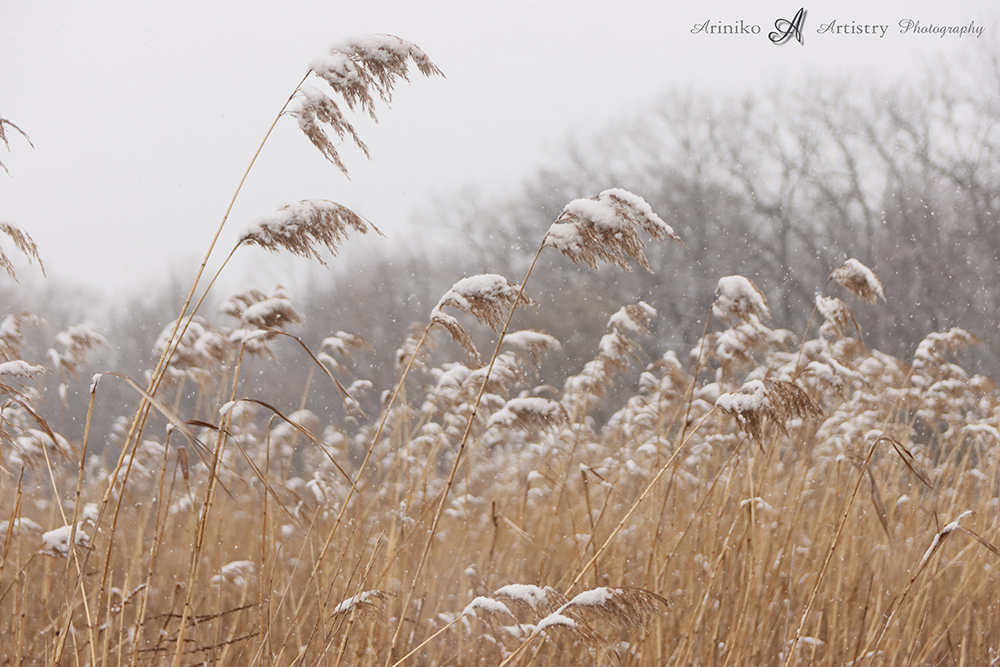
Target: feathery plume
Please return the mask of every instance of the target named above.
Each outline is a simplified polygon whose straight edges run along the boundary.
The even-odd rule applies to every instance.
[[[508,605],[530,613],[535,616],[551,614],[564,607],[568,601],[565,595],[549,586],[541,587],[530,584],[508,584],[493,592],[492,597],[508,601]]]
[[[245,560],[237,560],[226,564],[220,570],[218,574],[212,576],[209,583],[213,586],[221,586],[227,583],[231,584],[239,589],[244,588],[254,581],[256,568],[253,561]]]
[[[339,93],[351,110],[359,107],[377,122],[374,108],[376,97],[387,103],[391,102],[394,85],[399,78],[407,80],[411,61],[424,76],[444,75],[420,48],[410,42],[391,35],[373,35],[367,37],[352,39],[335,45],[310,63],[310,71],[325,81],[335,93]],[[366,156],[371,158],[367,148],[333,99],[312,86],[302,85],[297,90],[289,107],[284,113],[295,118],[301,130],[326,158],[346,174],[347,170],[341,159],[334,143],[323,127],[324,123],[340,139],[350,137]]]
[[[390,592],[374,589],[361,592],[356,595],[346,599],[339,603],[333,610],[333,616],[350,614],[354,610],[359,614],[371,614],[379,608],[379,603],[392,595]]]
[[[16,360],[20,354],[20,349],[24,344],[26,339],[21,329],[26,326],[38,326],[42,324],[43,320],[35,314],[26,311],[5,316],[0,322],[0,360]]]
[[[568,416],[564,407],[559,402],[549,399],[538,397],[517,397],[509,400],[502,409],[493,414],[488,421],[488,426],[500,426],[508,428],[516,428],[527,431],[565,424],[568,420]]]
[[[442,297],[432,311],[432,320],[445,306],[474,315],[479,321],[488,326],[496,333],[503,326],[504,321],[520,292],[521,286],[498,274],[483,274],[465,278],[457,282]],[[537,306],[536,302],[526,295],[520,296],[526,305]]]
[[[26,133],[14,123],[4,118],[0,117],[0,140],[8,150],[10,146],[6,128],[12,129],[18,133],[33,147],[33,145]],[[0,169],[3,169],[9,176],[10,172],[4,163],[0,161]],[[0,253],[0,257],[2,257],[2,253]]]
[[[284,249],[297,256],[315,259],[327,266],[318,249],[325,248],[335,257],[350,228],[364,235],[371,230],[382,236],[379,230],[349,209],[339,204],[324,200],[305,200],[297,203],[286,205],[277,212],[257,218],[239,239],[238,245],[256,245],[273,252]]]
[[[503,344],[519,356],[530,360],[533,365],[537,366],[542,356],[551,351],[557,351],[561,349],[561,344],[555,337],[543,332],[531,330],[522,330],[506,334]]]
[[[831,273],[830,278],[835,280],[853,294],[869,304],[874,304],[879,299],[886,300],[881,282],[870,268],[854,258],[850,258]]]
[[[754,318],[764,322],[770,318],[770,314],[766,299],[763,294],[750,279],[738,275],[734,275],[721,278],[716,289],[712,306],[712,314],[731,324],[735,324],[740,321],[747,322]]]
[[[408,81],[408,65],[410,60],[424,76],[443,76],[442,72],[419,47],[408,41],[392,35],[376,34],[358,38],[354,38],[332,45],[327,52],[314,59],[310,66],[311,71],[324,80],[333,90],[341,95],[351,109],[359,107],[375,120],[373,91],[385,103],[390,103],[395,82],[400,78]]]
[[[656,310],[643,301],[633,304],[627,304],[613,314],[609,320],[608,327],[620,333],[646,335],[650,333],[649,327],[653,318],[658,315]]]
[[[600,619],[623,629],[641,628],[661,612],[663,607],[669,607],[669,602],[661,596],[648,590],[637,588],[614,588],[600,587],[577,594],[562,610],[579,609],[594,610]]]
[[[285,288],[279,285],[270,296],[255,288],[248,289],[231,297],[220,306],[220,312],[239,320],[243,329],[257,330],[276,329],[283,330],[290,324],[301,323],[301,318],[292,305],[289,295]]]
[[[838,339],[843,338],[851,325],[860,334],[860,326],[845,301],[835,297],[825,297],[817,294],[816,301],[817,308],[824,318],[824,323],[820,328],[820,334],[829,334],[831,338]]]
[[[25,255],[30,262],[37,261],[44,276],[44,265],[38,252],[37,246],[31,237],[19,226],[10,222],[0,221],[0,232],[10,238],[17,249]],[[11,260],[0,247],[0,267],[12,278],[17,281],[16,273]],[[0,128],[2,128],[2,119],[0,119]],[[4,166],[0,162],[0,167]]]
[[[650,206],[644,199],[626,190],[615,188],[604,191],[591,199],[576,199],[567,204],[558,218],[550,227],[543,241],[543,246],[556,248],[576,263],[584,263],[596,269],[599,259],[631,271],[626,257],[631,257],[647,270],[651,271],[648,261],[643,251],[644,246],[636,230],[640,227],[656,240],[667,238],[683,243],[674,230],[655,214]]]
[[[62,348],[61,352],[53,348],[49,349],[47,354],[54,370],[65,377],[70,376],[76,376],[80,367],[86,363],[87,353],[96,346],[107,344],[107,340],[100,334],[85,325],[74,325],[56,336],[56,341]]]
[[[341,139],[349,136],[366,157],[370,159],[370,153],[367,147],[358,136],[353,126],[343,115],[336,103],[322,92],[311,86],[303,85],[296,91],[292,103],[286,113],[295,118],[300,129],[319,151],[343,173],[347,175],[347,169],[340,157],[335,145],[323,127],[324,123]]]
[[[818,405],[795,383],[781,380],[769,380],[752,380],[733,392],[722,394],[716,401],[716,406],[736,417],[742,429],[758,444],[763,444],[763,426],[768,420],[784,432],[786,421],[793,418],[820,417],[822,412]]]
[[[465,278],[457,282],[445,293],[431,312],[430,324],[438,324],[447,329],[454,339],[458,342],[481,364],[481,359],[470,337],[454,317],[444,312],[443,307],[449,307],[474,315],[478,320],[491,328],[495,333],[499,332],[510,310],[514,307],[519,295],[522,302],[530,306],[538,306],[536,302],[525,294],[521,294],[521,286],[500,275],[492,274],[483,274]]]
[[[42,535],[43,545],[39,552],[40,554],[56,557],[66,557],[69,555],[70,547],[69,543],[71,534],[73,531],[72,527],[67,525],[47,532]],[[82,548],[88,547],[90,542],[89,536],[82,530],[83,522],[78,522],[76,528],[74,542],[75,546]]]

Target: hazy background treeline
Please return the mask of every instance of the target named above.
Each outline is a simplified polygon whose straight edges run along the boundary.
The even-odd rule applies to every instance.
[[[997,222],[1000,205],[1000,66],[986,59],[941,65],[911,85],[880,85],[852,79],[816,79],[741,96],[675,91],[603,130],[570,138],[562,151],[505,197],[458,191],[414,215],[413,238],[349,245],[342,256],[286,288],[303,322],[291,328],[313,351],[337,330],[364,336],[374,350],[357,352],[351,370],[374,387],[361,401],[370,414],[378,411],[378,392],[394,385],[396,353],[412,322],[423,324],[440,296],[462,276],[496,272],[520,283],[545,232],[568,201],[618,186],[642,195],[687,244],[652,244],[647,251],[653,271],[581,270],[556,252],[543,254],[527,290],[542,306],[518,315],[516,326],[542,329],[560,339],[564,349],[547,360],[538,383],[559,384],[593,355],[609,315],[625,304],[644,299],[661,313],[645,349],[651,360],[670,348],[684,356],[701,335],[718,278],[735,273],[750,277],[767,296],[773,315],[771,326],[803,334],[818,292],[836,293],[838,286],[824,286],[830,271],[852,256],[874,269],[884,284],[888,303],[856,308],[865,344],[906,360],[926,333],[961,325],[984,340],[966,359],[978,371],[997,377],[1000,370],[1000,235]],[[106,338],[91,353],[91,368],[77,375],[50,373],[45,383],[51,414],[68,438],[81,435],[92,372],[116,369],[139,380],[154,362],[154,340],[179,311],[190,278],[182,274],[113,304],[71,285],[32,280],[20,285],[0,277],[0,316],[27,309],[46,320],[34,330],[27,356],[44,364],[59,331],[84,322]],[[270,396],[256,396],[290,412],[302,406],[334,419],[342,407],[330,383],[317,375],[313,363],[292,340],[274,343],[274,356],[253,362],[268,374]],[[121,383],[107,382],[99,392],[95,425],[106,435],[115,416],[128,414],[139,398]],[[238,326],[218,309],[229,294],[220,293],[202,316],[221,328]],[[192,417],[196,388],[185,387],[175,396],[182,415]],[[441,335],[439,355],[463,360],[461,349]],[[267,293],[276,285],[255,285]]]

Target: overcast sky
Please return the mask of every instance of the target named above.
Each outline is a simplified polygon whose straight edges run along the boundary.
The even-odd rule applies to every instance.
[[[0,175],[0,219],[21,224],[37,242],[50,276],[113,292],[136,289],[173,271],[189,271],[204,253],[244,169],[274,117],[315,56],[336,40],[374,32],[391,33],[419,44],[444,72],[447,79],[415,78],[399,87],[392,109],[380,108],[380,125],[358,122],[360,134],[371,150],[372,162],[347,145],[341,153],[352,178],[348,181],[307,142],[291,118],[282,119],[241,194],[219,248],[227,252],[250,220],[290,202],[311,198],[332,199],[364,215],[392,238],[407,235],[411,211],[469,185],[497,194],[515,191],[519,182],[559,151],[568,135],[597,129],[638,110],[671,88],[741,93],[810,75],[837,74],[890,81],[917,75],[937,57],[951,57],[977,42],[997,42],[995,0],[961,2],[857,1],[805,5],[804,41],[775,46],[767,38],[778,18],[792,19],[801,5],[787,2],[709,2],[682,8],[661,0],[602,2],[458,1],[369,3],[317,0],[140,3],[129,0],[10,2],[0,23],[0,114],[28,133],[35,148],[16,135],[0,156],[12,176]],[[232,272],[258,278],[269,290],[290,264],[253,251]],[[984,26],[982,36],[900,32],[901,19],[927,26]],[[739,27],[750,34],[722,35],[693,32],[705,23]],[[0,237],[0,247],[12,255],[9,240]],[[37,268],[20,267],[20,275],[37,274]]]

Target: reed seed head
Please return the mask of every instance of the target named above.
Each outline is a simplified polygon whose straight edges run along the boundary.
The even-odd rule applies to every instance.
[[[310,63],[310,71],[325,81],[333,91],[342,97],[349,109],[361,108],[376,122],[375,101],[391,102],[394,85],[398,79],[408,80],[409,64],[413,63],[424,76],[444,75],[419,47],[412,43],[391,35],[372,35],[337,43]],[[347,170],[340,157],[335,144],[324,128],[324,124],[340,139],[350,137],[366,156],[370,157],[368,150],[333,99],[312,86],[302,85],[296,92],[285,113],[295,118],[301,130],[326,158],[346,174]]]
[[[470,337],[454,317],[444,312],[442,308],[449,307],[473,315],[481,322],[490,327],[495,333],[499,333],[512,309],[520,303],[530,306],[538,306],[535,301],[522,292],[521,286],[499,275],[493,274],[483,274],[462,279],[444,294],[432,311],[431,316],[431,323],[444,327],[477,361],[481,363],[479,355]]]
[[[817,294],[816,304],[819,311],[823,316],[825,320],[819,331],[823,334],[828,334],[835,339],[843,338],[851,326],[860,334],[860,326],[850,309],[844,301],[835,297],[825,297]]]
[[[850,258],[843,264],[832,272],[830,277],[835,280],[853,294],[864,300],[867,304],[874,304],[879,299],[886,301],[882,285],[874,272],[864,264],[854,258]]]
[[[737,275],[720,278],[713,300],[712,313],[716,316],[731,324],[736,324],[741,321],[750,322],[753,318],[764,322],[771,317],[766,299],[763,294],[750,279]]]
[[[681,242],[674,230],[655,214],[649,204],[639,196],[622,189],[615,188],[607,190],[592,198],[574,200],[567,204],[561,214],[549,229],[543,241],[543,247],[554,247],[577,263],[584,263],[596,269],[599,259],[631,271],[627,258],[631,257],[649,272],[651,269],[643,250],[645,246],[636,230],[641,229],[657,240],[668,238]]]
[[[44,265],[38,252],[37,246],[31,237],[19,226],[10,222],[0,221],[0,232],[10,238],[16,248],[28,258],[29,262],[37,261],[44,276]],[[17,281],[16,273],[12,261],[0,247],[0,267],[12,278]],[[2,128],[2,119],[0,119],[0,128]],[[0,162],[0,167],[4,166]]]
[[[758,444],[763,444],[763,426],[768,422],[775,424],[780,430],[785,431],[787,421],[794,418],[822,417],[822,410],[797,384],[788,381],[767,379],[750,381],[735,391],[723,394],[716,400],[716,406],[735,417],[744,431]]]
[[[344,206],[327,200],[305,200],[294,204],[287,205],[275,213],[261,217],[254,221],[240,238],[238,244],[256,245],[273,252],[286,250],[297,256],[315,259],[327,266],[319,251],[324,248],[336,257],[342,243],[346,240],[348,231],[352,230],[365,235],[371,230],[382,236],[378,229]]]

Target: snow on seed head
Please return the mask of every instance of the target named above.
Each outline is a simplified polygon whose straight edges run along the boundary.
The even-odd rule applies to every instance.
[[[822,412],[816,403],[797,385],[789,381],[767,379],[763,381],[755,379],[746,383],[737,390],[723,394],[717,399],[715,405],[726,412],[735,416],[741,427],[755,442],[762,445],[764,425],[768,420],[784,432],[786,422],[793,418],[820,417]]]
[[[274,213],[257,217],[239,239],[239,245],[256,245],[272,252],[285,250],[297,256],[315,259],[325,266],[325,262],[320,253],[324,248],[336,256],[349,231],[353,230],[361,234],[367,234],[370,230],[380,235],[380,231],[348,208],[334,202],[323,200],[306,200],[289,204]]]
[[[858,260],[851,258],[831,273],[830,278],[835,280],[849,291],[869,304],[874,304],[879,299],[886,300],[881,282],[872,270]]]
[[[766,299],[761,291],[747,278],[737,275],[720,278],[713,300],[712,314],[731,324],[735,324],[741,321],[747,322],[754,318],[764,322],[770,318],[770,314]]]
[[[445,293],[431,312],[431,323],[442,326],[479,361],[479,355],[470,337],[461,326],[456,318],[444,312],[443,308],[448,307],[471,314],[495,332],[499,332],[515,303],[536,306],[536,302],[521,292],[521,286],[499,275],[493,274],[483,274],[465,278],[457,282]]]
[[[377,122],[375,111],[375,99],[390,103],[395,82],[399,79],[407,80],[411,61],[424,76],[443,75],[440,71],[421,49],[412,43],[391,35],[372,35],[343,41],[332,46],[309,64],[310,72],[323,79],[333,92],[341,97],[350,109],[359,107]],[[370,157],[368,150],[333,98],[311,86],[302,85],[296,92],[285,113],[295,118],[301,130],[325,157],[346,174],[347,170],[340,158],[336,145],[327,132],[327,127],[339,140],[349,136],[366,156]]]
[[[645,200],[625,190],[616,188],[603,191],[591,199],[576,199],[567,204],[558,218],[550,227],[543,241],[543,247],[554,247],[576,263],[583,263],[595,268],[600,260],[631,270],[626,258],[632,258],[648,271],[652,270],[643,251],[644,245],[636,230],[641,229],[657,240],[668,238],[682,242],[672,228],[660,219]]]

